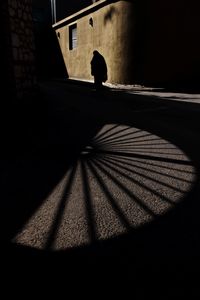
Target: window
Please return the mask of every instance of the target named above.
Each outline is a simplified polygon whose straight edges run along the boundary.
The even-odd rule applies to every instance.
[[[70,26],[69,29],[69,49],[71,50],[77,47],[77,24],[74,24]]]

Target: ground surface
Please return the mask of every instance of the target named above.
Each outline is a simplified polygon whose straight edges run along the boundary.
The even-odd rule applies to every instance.
[[[64,271],[83,280],[86,268],[90,272],[89,281],[103,272],[105,278],[114,279],[118,282],[152,282],[154,277],[166,289],[162,299],[166,299],[176,291],[176,295],[184,291],[185,283],[192,277],[193,285],[190,289],[190,297],[196,296],[198,288],[200,238],[199,234],[200,224],[199,212],[200,186],[199,182],[200,162],[199,158],[200,148],[199,137],[200,97],[197,93],[162,91],[139,87],[131,87],[127,88],[110,86],[97,93],[90,84],[79,82],[62,82],[58,81],[42,82],[35,96],[20,102],[10,116],[10,121],[4,131],[3,153],[1,162],[2,194],[1,208],[3,252],[2,258],[6,265],[5,272],[10,271],[15,279],[20,268],[25,261],[24,273],[37,268],[39,275],[54,277]],[[170,277],[177,289],[170,288],[165,280]],[[50,265],[57,270],[51,273]],[[145,288],[140,294],[146,293]]]

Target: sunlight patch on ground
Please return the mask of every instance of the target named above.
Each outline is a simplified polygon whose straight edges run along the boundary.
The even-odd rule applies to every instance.
[[[147,131],[124,125],[106,124],[82,151],[76,164],[70,168],[61,181],[25,225],[21,232],[13,239],[14,243],[47,250],[58,250],[77,247],[90,244],[100,240],[104,240],[124,234],[146,223],[167,212],[180,202],[191,189],[195,178],[195,171],[191,162],[184,152],[168,141]]]

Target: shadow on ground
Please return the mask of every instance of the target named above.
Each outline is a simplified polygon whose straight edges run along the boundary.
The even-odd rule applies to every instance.
[[[63,100],[54,96],[50,97],[40,91],[34,96],[29,97],[16,105],[14,110],[9,111],[9,117],[5,118],[7,126],[2,129],[3,143],[1,161],[1,219],[2,223],[1,230],[2,247],[3,253],[1,258],[5,264],[4,272],[12,273],[12,279],[16,280],[20,269],[25,277],[29,272],[36,271],[39,277],[45,276],[62,279],[61,272],[65,272],[66,278],[78,276],[79,280],[84,279],[86,269],[90,272],[88,280],[92,280],[94,274],[99,278],[100,272],[104,274],[103,281],[115,279],[118,284],[120,278],[128,282],[152,282],[152,275],[158,282],[163,284],[162,279],[169,277],[181,286],[184,280],[190,276],[194,278],[194,286],[199,270],[199,258],[200,244],[199,231],[200,225],[199,212],[200,206],[199,202],[200,194],[199,177],[200,173],[199,154],[200,147],[197,138],[199,129],[197,120],[188,125],[191,115],[178,119],[162,111],[136,114],[132,111],[125,110],[125,104],[120,102],[118,94],[118,102],[123,108],[120,114],[119,105],[111,110],[105,111],[105,96],[101,112],[101,96],[92,96],[94,107],[90,106],[91,99],[85,102],[84,109],[80,109],[79,105],[74,103],[70,93],[63,96],[67,102],[63,107]],[[88,223],[90,227],[91,244],[63,250],[53,251],[48,247],[41,250],[11,242],[36,211],[42,206],[45,199],[49,196],[68,170],[75,166],[81,154],[105,124],[118,124],[141,129],[168,141],[175,145],[185,153],[194,169],[195,177],[190,190],[184,194],[182,201],[172,209],[136,230],[131,228],[128,232],[109,239],[99,241],[96,237],[94,227],[94,217],[91,206],[91,199],[86,168],[82,167],[82,180],[85,191]],[[102,172],[108,172],[108,168],[112,168],[119,175],[111,179],[121,185],[120,176],[121,169],[115,169],[117,165],[121,168],[120,163],[126,164],[122,159],[112,156],[113,164],[105,159],[100,167]],[[93,164],[91,168],[105,194],[109,195],[109,188],[103,180],[101,176],[97,174]],[[76,174],[72,172],[65,192],[70,194],[70,186]],[[62,216],[64,206],[62,202],[57,213],[57,224]],[[54,238],[57,225],[55,221],[55,229],[51,230],[49,246]],[[113,207],[117,210],[115,203],[114,194],[112,194]],[[84,96],[79,94],[78,101],[84,101]],[[109,97],[109,91],[106,91],[106,97]],[[110,140],[113,134],[108,132]],[[139,152],[133,158],[139,158]],[[119,215],[123,218],[122,212],[118,211]],[[188,135],[188,127],[191,131]]]

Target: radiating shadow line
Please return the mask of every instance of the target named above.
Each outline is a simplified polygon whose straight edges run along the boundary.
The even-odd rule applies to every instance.
[[[118,162],[124,165],[131,166],[141,169],[148,172],[154,172],[156,174],[161,175],[167,177],[171,179],[173,178],[180,181],[188,183],[191,183],[191,181],[178,177],[174,175],[172,176],[163,172],[162,174],[161,172],[154,170],[150,169],[150,168],[139,166],[135,163],[134,165],[134,163],[130,163],[131,160],[130,160],[126,162],[119,159],[115,158],[111,156],[104,156],[107,157],[111,160],[115,162]],[[186,172],[184,171],[180,171],[184,173]]]
[[[117,140],[116,142],[108,143],[103,143],[99,145],[106,146],[110,146],[115,147],[113,146],[119,145],[128,146],[128,145],[136,147],[140,148],[138,147],[156,146],[163,147],[167,146],[167,145],[172,147],[174,148],[178,148],[168,142],[164,143],[145,143],[145,142],[138,144],[139,143],[135,143],[135,140],[130,138],[128,139],[126,140],[128,141],[119,141]],[[164,144],[165,146],[163,146]]]
[[[109,148],[116,150],[116,149],[133,150],[131,149],[136,150],[140,149],[143,150],[175,150],[180,153],[180,150],[176,147],[157,147],[149,145],[145,146],[146,147],[142,146],[138,146],[133,144],[129,144],[125,145],[120,144],[118,145],[111,145],[113,146],[107,145],[103,147],[100,148],[103,149],[111,149]]]
[[[150,162],[152,163],[145,161],[147,160],[143,161],[135,159],[132,157],[124,157],[126,156],[122,157],[120,155],[118,159],[123,159],[123,161],[133,162],[137,162],[143,165],[145,165],[153,167],[160,167],[158,168],[162,167],[160,168],[165,169],[172,171],[176,171],[182,173],[183,171],[183,170],[175,168],[174,168],[170,166],[169,167],[154,163]],[[110,156],[115,158],[118,157],[116,154],[109,154],[107,155],[106,153],[106,157],[107,156],[111,157]],[[191,174],[193,175],[195,173],[191,171],[184,170],[184,173]],[[105,156],[105,153],[103,155]]]
[[[108,168],[122,176],[132,182],[133,182],[139,186],[143,187],[142,188],[151,192],[160,198],[160,200],[164,200],[164,201],[173,205],[175,204],[172,200],[163,195],[162,195],[155,190],[145,185],[138,180],[134,178],[133,178],[126,174],[120,171],[114,167],[109,164],[113,164],[111,163],[105,163],[105,161],[103,160],[99,160],[101,163],[102,164]],[[160,181],[155,180],[150,177],[148,178],[147,176],[143,175],[139,174],[141,173],[133,172],[147,179],[149,179],[163,185],[165,185],[159,182]],[[174,189],[170,186],[166,186],[169,188]],[[178,190],[176,190],[179,192],[182,192]],[[119,165],[118,167],[120,167]]]
[[[154,146],[156,145],[151,145],[141,146],[133,145],[132,144],[131,149],[139,149],[143,150],[148,149],[153,150],[151,149],[158,150],[176,150],[179,154],[180,152],[180,151],[177,147],[173,146],[166,146],[162,147],[161,145],[161,147],[157,145],[157,147]]]
[[[146,153],[158,155],[162,155],[177,156],[183,156],[183,153],[175,153],[163,152],[151,151],[147,149],[146,151],[144,150],[136,150],[130,149],[130,151],[125,153],[129,154],[140,153],[141,153],[141,152],[146,154]],[[129,151],[128,150],[121,148],[113,148],[113,152],[114,151],[121,153],[125,151]],[[105,153],[106,152],[110,150],[105,149]],[[100,151],[104,151],[104,149],[100,149]]]
[[[97,149],[96,150],[96,155],[97,153],[102,154],[107,154],[124,157],[134,158],[138,158],[146,160],[160,161],[161,162],[171,163],[183,165],[190,165],[191,167],[192,163],[190,161],[182,160],[178,160],[171,158],[162,157],[154,156],[143,154],[132,153],[112,151],[105,151]]]
[[[96,165],[96,167],[100,169],[102,173],[103,173],[112,180],[115,185],[117,186],[134,201],[144,210],[147,212],[152,216],[156,217],[158,215],[155,213],[144,203],[125,186],[117,179],[113,176],[95,160],[95,162],[93,158],[92,162]]]
[[[136,147],[145,146],[158,146],[162,145],[160,146],[164,145],[168,145],[171,143],[167,142],[155,143],[148,143],[141,141],[143,142],[136,142],[134,141],[134,146],[136,143]],[[123,144],[127,144],[130,142],[128,142],[126,142],[121,144],[125,145]],[[131,141],[130,144],[133,145],[133,144]]]
[[[91,190],[89,184],[89,177],[84,163],[82,159],[81,161],[80,159],[81,171],[83,186],[83,192],[85,203],[85,208],[87,217],[88,231],[91,243],[95,243],[97,240],[96,227],[96,223],[93,210],[92,203]]]
[[[158,143],[145,141],[144,142],[142,141],[139,143],[138,143],[133,139],[127,139],[127,141],[123,142],[117,141],[114,143],[102,144],[102,146],[113,146],[111,147],[122,145],[124,147],[130,146],[139,148],[142,147],[154,147],[159,148],[158,149],[163,147],[164,148],[169,147],[174,149],[175,147],[177,150],[177,147],[173,144],[169,142],[162,143]]]
[[[171,189],[178,192],[185,193],[185,191],[172,186],[168,184],[151,177],[147,175],[143,174],[138,171],[134,170],[134,171],[131,169],[124,166],[124,165],[122,166],[118,163],[108,160],[110,159],[102,158],[103,162],[104,160],[111,164],[115,164],[113,165],[116,166],[127,171],[145,178],[146,179],[153,181],[161,185]],[[127,175],[123,175],[126,177],[126,176],[129,177],[130,180],[137,180]],[[154,190],[146,186],[147,190],[148,189],[155,193],[156,193],[156,191],[154,192]],[[145,187],[145,185],[144,185],[138,181],[138,183],[144,187]],[[170,199],[166,198],[165,201],[171,201]],[[119,171],[117,170],[117,172],[121,172]],[[121,176],[123,174],[122,172]],[[163,197],[165,198],[166,197],[162,196]],[[159,197],[159,192],[158,195]]]
[[[112,141],[114,136],[114,139],[116,138],[115,135],[116,136],[120,133],[124,132],[131,129],[133,127],[125,127],[127,128],[123,128],[119,130],[109,134],[108,135],[97,139],[96,137],[95,140],[97,142],[98,142],[102,141],[106,139],[107,140],[109,138],[111,138]],[[115,128],[119,127],[119,125],[116,127]],[[122,135],[123,137],[123,134]],[[126,134],[125,135],[126,137]]]
[[[96,143],[103,143],[111,141],[120,140],[122,137],[122,140],[126,140],[128,136],[134,135],[142,131],[139,129],[131,130],[132,129],[132,127],[127,127],[129,128],[122,129],[116,132],[115,132],[110,135],[106,136],[102,139],[100,139],[96,140]],[[123,133],[128,130],[129,132],[127,133]],[[130,133],[130,129],[131,131]]]
[[[127,139],[127,137],[123,139],[119,139],[117,138],[103,142],[98,143],[98,145],[103,145],[101,146],[108,145],[112,146],[114,145],[123,144],[121,145],[129,144],[133,144],[133,143],[137,145],[142,142],[145,143],[143,142],[148,142],[154,140],[160,140],[160,138],[152,139],[144,139],[137,141],[137,136],[135,137],[128,137]],[[129,134],[134,134],[132,133],[131,133]],[[138,137],[141,138],[141,136]],[[169,143],[170,142],[166,143],[169,144]],[[142,145],[147,145],[145,144],[144,144]]]
[[[70,173],[63,192],[62,195],[60,202],[60,204],[55,215],[55,217],[48,235],[48,238],[45,245],[45,249],[47,250],[52,248],[56,238],[56,235],[59,229],[59,227],[62,221],[62,217],[64,213],[68,198],[68,196],[70,193],[71,189],[72,189],[76,171],[77,169],[77,161],[70,171]]]
[[[110,128],[98,135],[98,133],[94,138],[94,140],[98,139],[102,137],[109,132],[118,127],[120,126],[118,124]]]
[[[142,142],[146,142],[144,143],[149,142],[155,141],[159,141],[163,140],[159,137],[156,137],[151,134],[149,134],[153,137],[151,138],[147,138],[146,140],[146,138],[141,140],[140,136],[139,139],[139,141],[136,141],[135,139],[134,144],[138,144]]]
[[[142,130],[137,130],[139,131],[132,132],[132,131],[126,134],[121,135],[119,136],[115,136],[111,138],[106,137],[102,140],[98,140],[94,143],[98,145],[99,144],[103,145],[108,144],[115,142],[113,143],[127,140],[131,140],[129,139],[131,138],[127,139],[127,136],[133,135],[138,132]],[[145,136],[149,136],[153,134],[150,133],[144,133],[135,137],[133,137],[130,139],[134,141],[137,140],[139,138],[143,138]],[[126,138],[121,139],[119,138],[124,137]],[[114,134],[116,135],[120,132],[116,133]],[[105,142],[101,142],[104,140],[105,140]]]
[[[114,140],[119,138],[128,136],[132,134],[137,134],[135,133],[142,131],[139,129],[134,129],[134,131],[132,130],[133,128],[129,126],[130,127],[123,128],[125,127],[121,128],[118,124],[117,128],[118,126],[120,130],[116,131],[113,132],[108,135],[101,138],[96,139],[96,142],[101,142],[105,140]],[[131,130],[131,132],[125,133],[124,132],[128,131],[126,130]]]
[[[163,140],[159,137],[156,137],[151,134],[152,136],[152,138],[142,139],[141,141],[139,138],[138,142],[136,139],[134,142],[134,144],[137,144],[143,142],[147,142],[152,141],[150,142],[155,141]]]
[[[121,209],[116,202],[109,190],[105,183],[100,174],[98,174],[95,168],[92,164],[92,161],[87,161],[88,166],[89,166],[91,171],[99,185],[99,186],[104,193],[112,208],[115,212],[119,218],[122,225],[128,230],[132,230],[130,223],[126,217],[123,213]]]
[[[130,138],[131,137],[127,138],[127,137],[124,139],[120,139],[120,141],[117,137],[110,139],[112,140],[105,140],[105,142],[100,142],[100,144],[97,140],[96,145],[97,143],[101,145],[102,145],[115,143],[125,141],[130,141],[130,140],[134,142],[134,144],[143,142],[156,141],[160,140],[160,138],[158,137],[154,138],[156,137],[150,138],[143,138],[146,136],[152,136],[152,134],[150,133],[145,133],[145,134]],[[124,136],[130,135],[133,135],[134,133],[135,132],[131,132]]]

